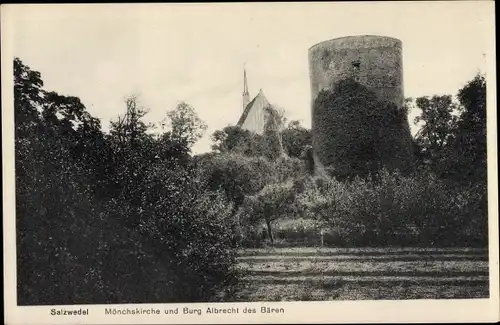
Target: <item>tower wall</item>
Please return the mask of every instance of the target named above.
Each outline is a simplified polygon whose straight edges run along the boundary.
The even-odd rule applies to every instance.
[[[342,160],[341,150],[344,156],[349,156],[356,148],[349,149],[349,142],[353,137],[368,136],[359,120],[340,118],[341,113],[337,112],[335,107],[331,107],[327,110],[315,111],[314,106],[317,97],[321,90],[330,89],[343,80],[353,79],[373,92],[379,101],[393,103],[398,109],[402,109],[404,101],[403,82],[402,46],[401,40],[388,37],[366,35],[368,36],[349,36],[325,41],[312,46],[309,50],[309,62],[311,89],[312,129],[314,153],[314,160],[318,166],[332,166],[336,168],[348,168],[350,163]],[[392,169],[409,170],[412,163],[411,135],[406,115],[400,122],[395,122],[376,133],[384,135],[383,144],[375,150],[381,151],[385,148],[393,148],[384,153],[383,164]],[[347,130],[355,129],[357,134],[346,134]]]
[[[387,37],[367,35],[368,36],[349,36],[325,41],[312,46],[309,50],[309,61],[312,101],[314,101],[320,90],[330,87],[334,83],[350,77],[375,92],[380,99],[391,101],[398,106],[402,105],[404,100],[403,83],[402,42],[398,39]]]

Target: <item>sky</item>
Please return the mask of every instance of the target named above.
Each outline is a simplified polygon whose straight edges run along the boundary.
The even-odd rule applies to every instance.
[[[308,48],[321,41],[343,36],[368,34],[395,37],[403,42],[404,91],[406,98],[439,94],[453,94],[479,72],[485,72],[487,60],[495,60],[491,57],[493,2],[473,1],[435,2],[287,3],[173,4],[39,5],[11,5],[6,9],[11,29],[13,54],[34,70],[41,72],[46,89],[80,98],[92,115],[101,119],[103,128],[107,129],[109,121],[125,111],[124,99],[131,94],[139,95],[140,103],[149,110],[146,121],[158,122],[181,101],[189,102],[208,126],[206,134],[192,149],[196,154],[210,150],[210,134],[228,125],[235,125],[242,112],[243,66],[246,67],[251,99],[261,89],[271,103],[285,109],[287,120],[299,120],[305,127],[310,127],[310,86],[308,66]],[[411,123],[419,111],[410,111],[409,120],[413,134],[419,128]]]

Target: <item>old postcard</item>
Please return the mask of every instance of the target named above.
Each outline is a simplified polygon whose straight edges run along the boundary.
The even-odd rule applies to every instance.
[[[5,324],[27,324],[143,324],[489,322],[499,320],[496,86],[494,4],[488,1],[435,1],[427,2],[365,2],[301,3],[2,5],[1,10]]]

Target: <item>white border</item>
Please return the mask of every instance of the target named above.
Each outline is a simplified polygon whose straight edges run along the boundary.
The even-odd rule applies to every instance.
[[[122,324],[148,324],[171,323],[185,324],[202,323],[367,323],[418,322],[491,322],[499,320],[499,297],[498,230],[496,112],[496,73],[494,27],[494,2],[489,2],[491,9],[491,17],[484,17],[491,25],[491,43],[487,51],[487,128],[489,189],[489,225],[490,299],[438,300],[372,301],[295,302],[192,304],[142,304],[120,305],[80,305],[76,308],[89,309],[90,315],[82,317],[50,316],[50,310],[59,306],[40,306],[18,307],[16,303],[16,256],[15,233],[14,144],[13,102],[13,80],[12,76],[13,62],[12,48],[13,36],[12,11],[14,5],[1,5],[2,85],[3,204],[4,212],[4,302],[6,324],[101,324],[105,323]],[[252,315],[245,314],[203,315],[164,315],[162,309],[179,307],[200,308],[205,310],[208,306],[217,307],[259,308],[263,306],[286,308],[284,314],[273,315],[257,313]],[[104,316],[104,308],[159,308],[163,314],[152,316]],[[75,309],[70,306],[64,306],[70,309]]]

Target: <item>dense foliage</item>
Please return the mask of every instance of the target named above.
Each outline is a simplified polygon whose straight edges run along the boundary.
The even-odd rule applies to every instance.
[[[484,77],[477,76],[463,87],[455,97],[448,95],[407,99],[404,107],[400,108],[379,101],[371,91],[351,80],[345,80],[320,93],[314,109],[337,110],[333,121],[326,118],[316,122],[343,131],[334,133],[335,149],[311,146],[311,132],[294,120],[280,132],[284,152],[297,166],[294,172],[288,170],[280,174],[277,162],[263,152],[240,149],[262,146],[263,138],[249,131],[232,126],[214,133],[214,152],[207,158],[220,167],[210,170],[212,188],[223,187],[227,197],[233,201],[244,246],[258,246],[266,243],[284,245],[320,245],[322,237],[324,245],[357,246],[416,245],[431,246],[487,246],[487,212],[485,82]],[[405,127],[408,111],[416,105],[422,112],[415,122],[423,124],[415,139],[406,139]],[[324,155],[333,159],[334,163],[326,168],[326,173],[315,167],[312,154],[325,149]],[[414,156],[413,161],[402,164],[406,167],[399,171],[397,160]],[[401,150],[395,144],[405,146],[409,154],[402,158],[398,154]]]
[[[301,158],[304,153],[307,149],[312,143],[312,139],[310,130],[305,128],[300,125],[299,121],[291,121],[285,129],[283,129],[281,133],[283,146],[285,151],[288,156],[293,157]]]
[[[310,130],[305,128],[300,125],[299,121],[290,121],[286,127],[284,125],[285,120],[282,113],[271,106],[266,108],[269,117],[266,122],[263,134],[258,134],[242,128],[238,126],[228,126],[214,132],[211,137],[213,142],[212,151],[219,153],[230,153],[239,154],[250,157],[259,157],[264,156],[271,160],[284,155],[291,157],[300,158],[307,146],[310,146],[312,142]]]
[[[471,185],[467,187],[457,187],[430,175],[407,176],[382,170],[377,180],[357,178],[349,182],[340,182],[327,177],[317,177],[306,182],[304,191],[299,195],[297,204],[309,218],[318,220],[318,224],[326,229],[329,244],[345,246],[390,246],[394,245],[413,246],[477,246],[487,244],[485,235],[487,231],[486,204],[485,198],[481,193],[485,190],[479,185]]]
[[[478,75],[458,91],[456,98],[449,95],[417,98],[415,104],[423,112],[414,122],[423,124],[415,138],[420,148],[418,156],[421,168],[445,178],[461,182],[486,182],[487,178],[486,115],[486,82],[484,76]]]
[[[329,89],[322,90],[318,95],[313,104],[313,121],[315,132],[313,136],[313,143],[314,149],[320,161],[328,168],[335,177],[344,179],[356,176],[364,177],[384,167],[393,170],[399,170],[406,173],[413,171],[413,160],[411,146],[411,135],[409,129],[405,110],[392,103],[379,100],[375,93],[352,79],[347,79],[337,82]]]
[[[41,75],[15,58],[14,64],[16,181],[17,258],[18,304],[52,304],[205,301],[217,299],[236,282],[234,224],[230,216],[232,204],[216,191],[210,191],[193,166],[190,147],[201,135],[204,126],[190,106],[184,102],[168,114],[164,131],[156,134],[141,120],[147,111],[141,107],[136,96],[126,99],[126,113],[114,121],[108,134],[102,132],[99,121],[90,115],[78,98],[64,96],[44,90]]]
[[[315,121],[349,131],[335,136],[336,149],[322,152],[335,161],[331,174],[324,173],[314,165],[313,154],[326,149],[314,147],[312,133],[294,120],[285,126],[283,113],[271,107],[266,108],[268,118],[262,136],[233,125],[214,132],[212,152],[193,156],[190,148],[202,135],[206,127],[189,104],[182,102],[156,126],[142,122],[147,111],[133,95],[125,100],[125,113],[111,122],[109,132],[103,132],[99,120],[91,116],[79,99],[45,90],[40,74],[14,59],[17,256],[18,304],[51,304],[210,301],[226,298],[240,278],[235,264],[239,246],[286,245],[387,246],[396,245],[451,246],[487,246],[486,85],[484,76],[477,76],[458,91],[457,96],[438,96],[418,98],[400,109],[379,101],[365,87],[347,80],[319,94],[314,109],[325,110],[338,109],[336,120]],[[413,105],[420,109],[420,131],[407,147],[416,157],[402,171],[396,168],[393,127],[405,122],[407,110]]]

